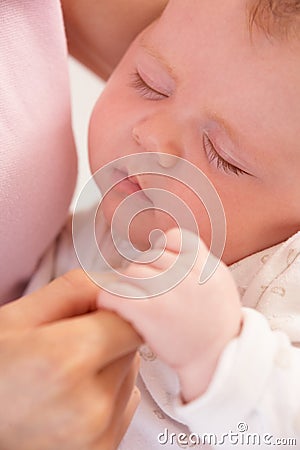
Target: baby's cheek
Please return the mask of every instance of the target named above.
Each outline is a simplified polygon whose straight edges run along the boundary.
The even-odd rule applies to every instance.
[[[88,150],[91,172],[94,173],[100,168],[115,158],[112,150],[115,145],[114,143],[115,139],[114,135],[115,131],[115,121],[117,120],[113,112],[113,108],[110,106],[109,93],[106,87],[94,107],[89,123],[88,138]]]

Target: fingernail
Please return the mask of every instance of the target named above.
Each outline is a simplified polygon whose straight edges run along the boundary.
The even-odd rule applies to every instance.
[[[140,367],[140,361],[141,359],[139,353],[137,352],[134,358],[134,364],[137,369],[138,371]]]
[[[137,387],[138,386],[134,386],[132,393],[136,398],[137,396],[137,400],[140,400],[141,396],[141,392],[140,391]]]

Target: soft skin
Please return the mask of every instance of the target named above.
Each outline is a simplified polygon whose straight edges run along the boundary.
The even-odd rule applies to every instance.
[[[205,392],[216,368],[218,359],[226,344],[235,336],[239,334],[242,323],[242,314],[238,291],[228,268],[221,262],[213,276],[206,283],[199,285],[198,280],[209,251],[200,240],[197,260],[192,270],[184,280],[177,286],[164,294],[151,299],[135,300],[114,296],[107,292],[101,292],[98,302],[99,307],[109,309],[117,313],[131,323],[143,339],[162,360],[175,370],[178,375],[181,387],[181,394],[183,401],[188,402],[195,399]],[[166,234],[167,244],[163,256],[150,264],[131,264],[124,273],[129,279],[138,278],[152,278],[165,271],[174,263],[181,250],[181,235],[178,229],[171,229]],[[126,295],[134,297],[140,295],[147,296],[147,291],[140,290],[132,280],[132,284],[126,283]],[[184,230],[185,237],[188,241],[191,249],[198,246],[198,237],[194,234]],[[119,285],[117,290],[121,293],[125,286]],[[157,252],[160,247],[156,246],[150,253]],[[118,287],[110,284],[109,289]]]
[[[227,240],[223,258],[224,263],[229,264],[286,239],[299,229],[299,182],[300,159],[298,134],[300,119],[300,73],[299,42],[292,40],[277,41],[254,29],[251,37],[249,31],[246,1],[232,0],[225,2],[218,0],[189,1],[171,0],[162,16],[137,38],[110,79],[104,93],[96,105],[90,124],[89,147],[91,166],[94,172],[112,159],[140,152],[160,152],[181,157],[191,162],[203,171],[215,186],[223,203],[227,221]],[[242,321],[240,302],[228,269],[222,265],[206,286],[198,286],[193,271],[184,282],[184,292],[180,286],[164,296],[148,301],[143,305],[133,304],[127,309],[119,299],[107,294],[100,296],[99,305],[115,310],[130,320],[148,343],[153,346],[163,360],[176,369],[181,381],[183,398],[188,401],[204,392],[214,372],[218,358],[228,342],[239,334]],[[173,192],[183,199],[193,212],[198,222],[203,253],[210,242],[210,224],[204,208],[188,190],[166,177],[142,175],[138,177],[139,188],[158,187]],[[174,224],[163,213],[152,210],[139,215],[131,225],[131,235],[133,243],[142,249],[147,248],[149,231],[156,228],[168,231]],[[102,205],[105,217],[109,223],[116,207],[128,194],[122,184],[106,197]],[[170,362],[171,336],[175,339],[178,328],[169,326],[172,321],[178,325],[186,345],[175,347],[178,352]],[[141,275],[164,269],[158,267],[128,267],[129,275]],[[171,334],[165,337],[166,347],[156,335],[158,321],[162,333],[169,329]],[[193,348],[192,357],[185,361],[185,348]],[[177,245],[171,234],[170,245]],[[150,327],[147,312],[152,320]],[[190,310],[196,313],[190,317]],[[184,295],[187,289],[190,295]]]
[[[132,328],[119,317],[110,313],[100,314],[96,312],[96,301],[98,290],[82,271],[70,273],[31,295],[23,297],[0,309],[0,401],[1,407],[0,448],[21,450],[78,449],[115,450],[126,431],[139,402],[139,397],[135,384],[138,367],[134,354],[141,341]],[[72,54],[102,77],[108,77],[132,39],[147,25],[162,12],[167,0],[61,0],[64,16],[69,48]],[[27,10],[24,17],[35,17],[35,3],[31,3],[32,13],[22,4],[19,9],[12,1],[3,5],[9,19],[23,21],[23,8]],[[10,102],[5,107],[4,116],[15,115]],[[21,134],[19,124],[16,120],[15,129],[10,129],[13,143],[15,133]],[[25,164],[31,164],[31,155],[19,155]],[[10,175],[21,180],[24,174],[7,171]],[[2,47],[5,54],[13,48],[5,42]],[[24,41],[24,50],[31,52],[28,43]],[[13,73],[14,79],[22,78],[23,74]],[[63,75],[52,66],[58,78]],[[38,139],[38,134],[29,137],[34,141]],[[15,85],[16,92],[20,92],[21,86]],[[41,57],[48,50],[41,48]],[[45,197],[45,204],[49,204],[49,199]],[[20,202],[24,200],[20,192]],[[29,228],[28,237],[33,232]],[[64,114],[70,113],[67,107]],[[32,195],[35,204],[35,191]],[[24,259],[23,264],[27,265],[28,261]],[[62,200],[57,198],[58,206]],[[68,120],[68,115],[62,121]]]
[[[252,253],[282,241],[298,229],[300,216],[299,209],[299,183],[300,157],[298,142],[300,90],[299,77],[300,71],[299,42],[277,42],[254,30],[250,40],[246,11],[246,2],[237,0],[224,3],[218,0],[188,1],[172,0],[161,17],[137,38],[110,79],[94,110],[90,123],[89,146],[91,167],[94,172],[112,159],[138,152],[158,151],[180,156],[190,161],[202,170],[213,183],[219,194],[225,210],[227,222],[227,242],[223,258],[225,264],[230,264]],[[190,206],[198,222],[203,240],[208,246],[210,239],[210,224],[204,208],[188,190],[164,177],[159,179],[144,175],[139,180],[141,187],[160,187],[177,194]],[[166,230],[174,225],[165,215],[152,211],[137,218],[131,233],[137,246],[146,247],[149,230],[155,228]],[[114,190],[103,204],[105,214],[109,222],[116,207],[124,197],[124,193]],[[206,134],[212,142],[226,163],[218,163],[205,139]],[[149,88],[132,79],[136,70]],[[229,163],[247,172],[236,174],[228,167]]]
[[[1,373],[0,394],[3,416],[0,426],[0,441],[2,449],[41,450],[62,448],[76,450],[85,448],[101,450],[116,449],[130,422],[139,401],[139,394],[134,386],[138,368],[138,361],[134,356],[136,350],[141,341],[130,325],[117,316],[109,312],[96,312],[96,301],[99,290],[80,269],[68,273],[41,289],[17,301],[4,306],[0,310],[0,324],[1,328],[0,345],[1,352],[0,367]]]

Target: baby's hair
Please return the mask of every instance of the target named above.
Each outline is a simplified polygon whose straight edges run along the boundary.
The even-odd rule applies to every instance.
[[[252,31],[254,25],[263,30],[267,35],[271,36],[280,37],[280,38],[295,34],[300,35],[300,0],[250,0],[249,6],[250,18],[250,28]]]

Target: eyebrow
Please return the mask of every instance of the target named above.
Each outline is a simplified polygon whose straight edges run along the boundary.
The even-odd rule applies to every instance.
[[[176,77],[174,66],[172,66],[160,52],[150,43],[146,42],[144,38],[142,38],[140,42],[141,47],[151,56],[159,61],[164,67],[171,76],[176,80],[177,76]]]

